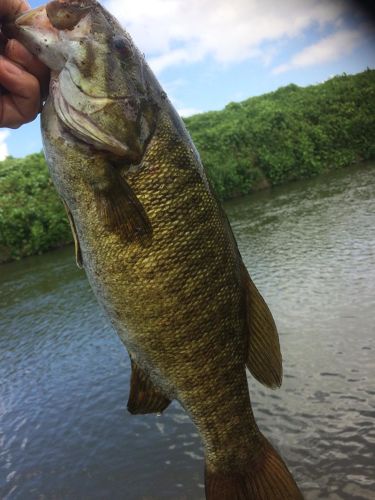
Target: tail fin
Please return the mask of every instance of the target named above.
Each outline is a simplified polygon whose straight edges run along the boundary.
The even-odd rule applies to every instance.
[[[302,500],[303,496],[289,471],[281,458],[268,441],[264,437],[264,445],[262,453],[254,460],[250,461],[246,470],[240,472],[219,474],[219,472],[210,473],[206,468],[205,475],[206,500]]]

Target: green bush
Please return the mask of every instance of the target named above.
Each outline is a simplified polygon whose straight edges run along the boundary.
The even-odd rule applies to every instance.
[[[21,159],[9,157],[0,164],[0,260],[16,259],[26,256],[44,252],[52,248],[63,245],[71,241],[71,234],[63,206],[52,184],[44,158],[42,154],[34,154]]]
[[[299,179],[315,176],[334,168],[343,167],[355,162],[375,157],[375,70],[369,70],[353,76],[344,75],[337,76],[321,84],[304,88],[291,84],[276,91],[238,103],[229,103],[223,111],[204,113],[185,119],[186,124],[200,152],[204,164],[221,199],[246,194],[262,186],[275,185]]]

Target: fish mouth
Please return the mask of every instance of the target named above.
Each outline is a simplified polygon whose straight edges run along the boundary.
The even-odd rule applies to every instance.
[[[55,32],[57,36],[58,31],[52,24],[49,19],[47,14],[46,5],[41,6],[36,8],[25,12],[15,18],[13,23],[16,30],[21,31],[29,31],[41,33],[51,33]]]
[[[28,27],[32,27],[34,29],[42,30],[46,30],[54,29],[48,18],[46,11],[46,5],[41,6],[36,8],[25,12],[21,14],[15,18],[14,23],[18,29],[19,28],[24,29]]]
[[[16,39],[20,42],[32,53],[48,66],[51,70],[60,71],[64,65],[65,61],[61,54],[57,55],[53,49],[57,44],[59,40],[59,30],[55,28],[48,17],[46,4],[18,15],[13,20],[9,20],[3,28],[3,32],[7,38],[12,38]]]
[[[8,17],[2,25],[2,33],[8,38],[14,38],[24,30],[30,29],[37,30],[49,31],[54,29],[48,18],[46,11],[46,5],[24,12],[12,17]]]

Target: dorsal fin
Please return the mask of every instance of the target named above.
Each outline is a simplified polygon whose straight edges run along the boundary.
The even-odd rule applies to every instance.
[[[131,359],[131,366],[132,370],[130,392],[127,406],[128,410],[131,414],[136,414],[159,413],[163,412],[171,402],[151,381],[146,373]]]
[[[243,264],[242,274],[246,294],[246,313],[248,340],[248,349],[246,361],[246,365],[251,373],[259,382],[268,387],[273,388],[280,387],[282,382],[282,360],[277,329],[273,318],[268,306],[252,281],[247,270]]]

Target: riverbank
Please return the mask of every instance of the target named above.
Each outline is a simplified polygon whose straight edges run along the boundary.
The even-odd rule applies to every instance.
[[[302,88],[292,84],[273,92],[238,103],[229,103],[224,110],[199,114],[184,120],[199,151],[211,181],[221,200],[226,200],[278,185],[302,179],[324,175],[333,170],[375,158],[375,70],[368,70],[356,75],[343,75],[335,77],[322,84]],[[66,245],[72,241],[70,229],[63,207],[53,187],[43,155],[39,153],[19,159],[9,157],[0,164],[0,263],[42,253]]]

